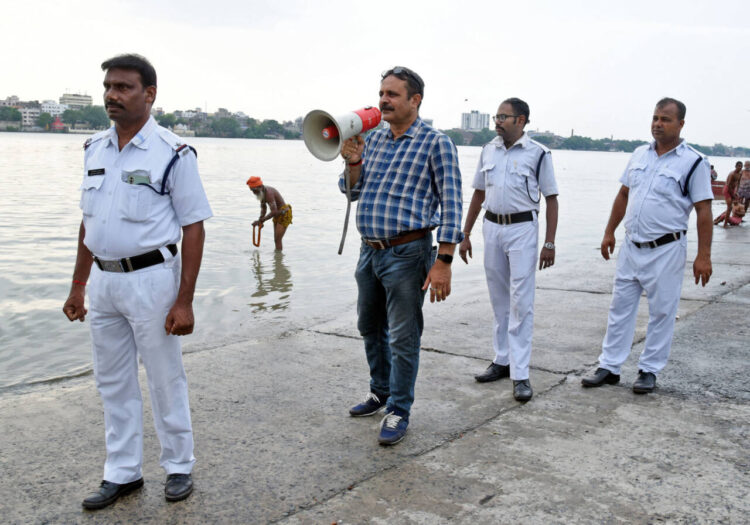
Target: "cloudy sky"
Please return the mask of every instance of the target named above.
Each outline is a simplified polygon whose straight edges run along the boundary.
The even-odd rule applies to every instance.
[[[455,0],[376,2],[365,0],[118,0],[29,0],[5,3],[0,14],[0,99],[16,94],[23,100],[58,99],[63,92],[84,92],[100,102],[102,74],[99,65],[105,58],[128,51],[146,55],[156,67],[159,79],[157,104],[168,111],[200,107],[212,112],[221,106],[261,119],[291,120],[319,107],[335,114],[376,103],[381,71],[396,65],[409,66],[425,78],[426,88],[421,114],[440,128],[459,127],[461,113],[474,109],[493,114],[502,99],[516,95],[531,104],[531,128],[601,138],[649,139],[649,122],[655,101],[666,95],[680,99],[689,107],[683,136],[696,143],[750,146],[750,1],[632,0],[628,2],[529,0],[523,2]]]

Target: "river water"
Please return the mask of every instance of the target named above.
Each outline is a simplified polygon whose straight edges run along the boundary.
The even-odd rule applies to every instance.
[[[346,203],[336,185],[340,162],[321,163],[307,152],[302,141],[195,138],[188,140],[198,150],[200,173],[215,216],[205,223],[207,233],[204,257],[195,298],[196,332],[182,341],[186,352],[259,337],[262,332],[305,327],[334,318],[355,308],[356,290],[353,274],[360,244],[354,222],[355,202],[343,255],[337,255]],[[79,135],[0,133],[0,364],[0,389],[79,374],[92,369],[88,323],[70,323],[60,310],[69,290],[75,257],[77,233],[81,217],[79,203],[84,137]],[[597,247],[629,153],[554,151],[553,157],[560,193],[560,217],[557,240],[559,256]],[[271,228],[264,228],[259,249],[251,244],[251,223],[259,215],[259,204],[244,183],[250,175],[261,176],[265,183],[278,189],[293,208],[294,221],[285,235],[283,253],[275,253]],[[475,227],[473,265],[454,264],[454,291],[471,288],[484,295],[480,227]],[[464,210],[471,198],[471,183],[480,151],[478,147],[458,147],[464,186]],[[712,161],[722,177],[731,170],[736,159],[715,157]],[[691,239],[695,236],[694,221],[691,217]]]

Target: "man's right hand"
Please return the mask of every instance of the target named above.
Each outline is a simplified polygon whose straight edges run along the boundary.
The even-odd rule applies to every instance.
[[[357,163],[361,160],[365,145],[365,140],[359,135],[357,135],[343,142],[341,153],[342,157],[350,164]]]
[[[71,292],[63,307],[63,311],[71,322],[77,320],[83,322],[87,313],[87,310],[84,305],[84,293]]]
[[[464,262],[468,264],[468,261],[466,256],[468,251],[468,256],[472,258],[472,247],[470,239],[468,235],[464,235],[464,238],[459,245],[459,255]]]
[[[614,234],[612,234],[605,232],[605,234],[601,244],[601,254],[605,260],[609,260],[611,255],[614,251],[615,246],[616,242]]]

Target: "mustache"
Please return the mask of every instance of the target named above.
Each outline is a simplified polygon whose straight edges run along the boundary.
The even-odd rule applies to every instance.
[[[395,109],[391,106],[387,104],[382,104],[381,103],[380,108],[381,111],[386,110],[393,110]]]
[[[106,108],[113,107],[123,109],[125,108],[121,105],[117,103],[113,102],[106,102],[105,105]]]

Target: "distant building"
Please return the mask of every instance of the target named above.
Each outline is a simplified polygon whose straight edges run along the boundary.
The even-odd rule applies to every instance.
[[[473,110],[469,113],[462,113],[461,120],[461,129],[468,131],[481,131],[487,129],[489,129],[490,115],[485,113],[480,113],[476,110]]]
[[[0,100],[0,106],[11,107],[15,107],[19,106],[20,102],[20,100],[17,96],[13,95],[13,96],[8,97],[7,96],[5,100]]]
[[[19,110],[22,116],[22,127],[34,127],[41,113],[41,107],[39,106],[36,107],[32,106],[20,107]]]
[[[67,105],[70,109],[79,110],[92,105],[92,97],[88,95],[74,94],[64,94],[59,98],[59,103]]]
[[[41,110],[43,113],[47,113],[52,116],[56,116],[61,115],[65,110],[69,109],[67,105],[58,103],[53,100],[46,100],[41,103]]]
[[[422,118],[422,121],[429,126],[432,127],[434,126],[434,119]]]

